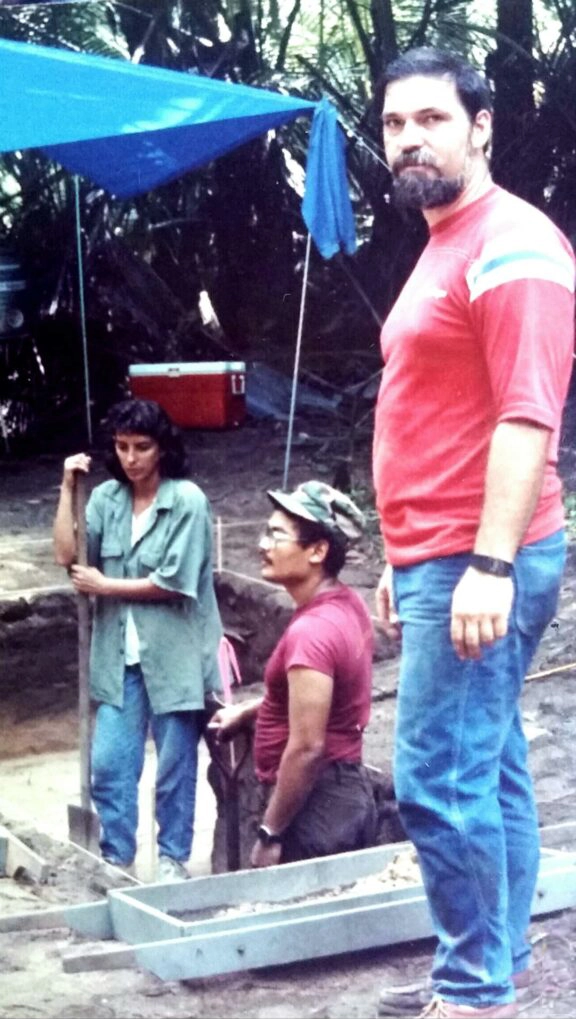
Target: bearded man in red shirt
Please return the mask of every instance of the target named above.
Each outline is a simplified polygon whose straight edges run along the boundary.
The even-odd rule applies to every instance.
[[[486,155],[491,133],[491,100],[487,84],[462,58],[439,50],[416,49],[401,56],[386,68],[383,112],[384,142],[397,202],[421,210],[431,231],[428,243],[384,325],[382,335],[384,370],[376,409],[374,475],[387,564],[378,593],[379,614],[387,631],[401,630],[402,653],[397,710],[394,779],[401,820],[418,853],[438,942],[430,986],[409,991],[386,989],[380,1003],[380,1015],[415,1014],[420,1002],[427,1017],[505,1017],[517,1015],[517,990],[530,981],[530,947],[526,935],[539,864],[538,823],[519,705],[523,680],[540,637],[554,614],[565,555],[561,486],[557,471],[559,427],[572,366],[574,331],[574,256],[568,241],[544,214],[492,183]]]

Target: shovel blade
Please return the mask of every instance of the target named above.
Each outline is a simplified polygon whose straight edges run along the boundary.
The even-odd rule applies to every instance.
[[[67,804],[69,840],[97,855],[99,851],[100,825],[99,818],[95,812],[87,808],[72,804]]]

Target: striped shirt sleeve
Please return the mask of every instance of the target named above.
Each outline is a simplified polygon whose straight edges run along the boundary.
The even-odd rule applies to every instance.
[[[570,254],[559,241],[558,235],[552,229],[530,237],[528,230],[521,234],[517,231],[510,232],[486,243],[478,259],[473,262],[466,276],[471,304],[487,292],[507,283],[532,279],[555,283],[573,293],[575,284],[574,262]]]

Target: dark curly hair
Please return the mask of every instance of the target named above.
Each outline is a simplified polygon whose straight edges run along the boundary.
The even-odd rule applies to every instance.
[[[154,401],[138,399],[131,399],[120,402],[112,407],[103,423],[106,450],[105,461],[108,471],[118,481],[130,483],[121,466],[115,450],[114,439],[119,434],[146,435],[158,443],[160,451],[159,468],[160,476],[164,478],[187,478],[189,474],[189,465],[181,431],[172,421],[166,412]]]

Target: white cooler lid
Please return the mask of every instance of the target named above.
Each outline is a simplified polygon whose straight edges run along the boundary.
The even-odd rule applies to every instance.
[[[129,365],[129,376],[135,376],[168,375],[172,376],[187,375],[238,373],[243,373],[246,369],[246,362],[233,361],[223,362],[183,362]]]

